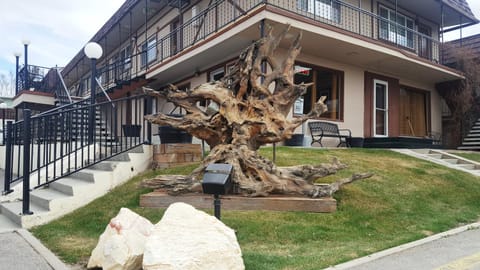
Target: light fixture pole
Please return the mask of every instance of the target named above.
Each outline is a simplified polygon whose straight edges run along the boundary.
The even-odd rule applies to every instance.
[[[15,96],[18,95],[18,78],[19,72],[18,74],[19,68],[19,59],[21,55],[21,53],[17,52],[15,52],[14,55],[16,59],[15,77]]]
[[[94,142],[94,137],[95,115],[95,109],[93,105],[95,104],[96,90],[96,60],[102,56],[103,52],[101,47],[98,43],[90,42],[85,45],[84,50],[85,55],[91,60],[91,78],[90,101],[89,120],[88,139],[88,143],[91,144]]]
[[[24,89],[21,90],[29,90],[29,82],[28,75],[29,77],[28,70],[28,46],[30,43],[30,41],[26,39],[25,38],[22,42],[24,46],[24,84]]]
[[[5,145],[5,141],[6,137],[5,135],[6,133],[5,124],[5,119],[6,115],[5,111],[7,107],[6,103],[2,102],[4,103],[0,103],[0,108],[2,111],[2,140],[1,145]]]

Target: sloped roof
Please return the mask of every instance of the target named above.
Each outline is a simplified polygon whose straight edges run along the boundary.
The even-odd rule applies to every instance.
[[[444,63],[448,65],[449,64],[454,64],[456,61],[456,56],[460,50],[465,53],[471,54],[473,58],[480,59],[480,34],[472,36],[444,43],[443,55]]]
[[[473,19],[478,22],[478,19],[475,18],[475,16],[471,10],[466,0],[442,0],[443,2],[453,8],[467,16],[472,19]],[[474,0],[477,1],[479,0]]]

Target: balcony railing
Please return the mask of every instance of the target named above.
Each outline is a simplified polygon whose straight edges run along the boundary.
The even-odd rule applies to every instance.
[[[338,0],[332,0],[330,4],[325,4],[325,1],[313,0],[247,0],[236,2],[225,0],[219,0],[174,30],[166,34],[157,33],[147,37],[142,52],[119,59],[101,67],[98,74],[103,87],[107,89],[145,73],[146,69],[168,60],[185,50],[208,38],[222,29],[261,6],[274,7],[296,16],[300,16],[352,33],[377,41],[397,47],[435,63],[441,63],[440,51],[441,46],[440,42],[430,36],[417,32],[414,25],[402,25],[384,18],[371,12]],[[89,86],[88,79],[84,79],[71,90],[73,96],[75,91],[84,95],[89,93]]]

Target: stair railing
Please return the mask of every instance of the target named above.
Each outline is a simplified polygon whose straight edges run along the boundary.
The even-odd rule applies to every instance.
[[[111,104],[114,108],[115,106],[108,94],[107,95],[106,91],[102,85],[97,77],[96,76],[95,80],[97,84],[102,91],[104,95]]]
[[[129,150],[151,140],[151,125],[144,120],[144,114],[151,114],[151,107],[152,98],[142,95],[94,104],[84,104],[40,115],[30,116],[30,110],[24,110],[24,119],[15,123],[8,123],[6,133],[6,147],[5,159],[6,163],[4,189],[3,194],[7,194],[15,191],[13,184],[23,182],[23,199],[25,206],[22,214],[29,214],[29,193],[31,189],[36,189],[47,185],[62,178]],[[93,106],[95,113],[95,135],[91,144],[88,143],[88,127],[91,123],[88,112]]]
[[[56,69],[55,67],[58,76],[60,80],[61,84],[63,88],[63,89],[67,95],[67,96],[71,105],[72,102],[73,104],[72,99],[67,87],[66,86],[65,82],[58,67]]]

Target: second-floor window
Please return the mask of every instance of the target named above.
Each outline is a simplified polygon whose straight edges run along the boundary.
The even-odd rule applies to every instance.
[[[142,44],[142,48],[141,67],[146,66],[147,63],[151,63],[152,61],[156,60],[157,51],[156,46],[156,37],[151,37],[146,43]]]
[[[120,51],[120,56],[122,60],[123,64],[123,69],[125,70],[130,69],[131,65],[131,46],[129,45]]]
[[[340,23],[340,5],[337,0],[297,0],[297,8],[301,10],[315,15],[316,16],[330,20],[337,23]]]
[[[394,11],[383,6],[379,6],[379,14],[380,18],[379,27],[379,38],[385,40],[392,42],[407,48],[414,49],[414,21],[408,17]]]

